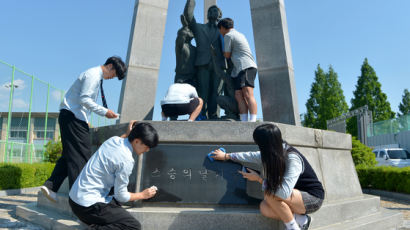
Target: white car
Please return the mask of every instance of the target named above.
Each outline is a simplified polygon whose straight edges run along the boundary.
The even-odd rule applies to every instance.
[[[400,148],[382,148],[378,149],[375,149],[372,151],[375,155],[379,166],[388,166],[401,167],[405,167],[410,166],[410,157],[409,159],[410,154],[407,150]]]

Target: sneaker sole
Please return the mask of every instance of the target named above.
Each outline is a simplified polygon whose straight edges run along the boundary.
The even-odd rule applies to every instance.
[[[42,188],[41,189],[41,190],[44,196],[49,200],[54,203],[58,203],[57,202],[54,198],[51,197],[46,189]]]
[[[313,217],[312,216],[308,216],[310,217],[310,220],[307,225],[306,228],[300,228],[303,230],[308,230],[309,229],[311,224],[312,224],[313,220]]]

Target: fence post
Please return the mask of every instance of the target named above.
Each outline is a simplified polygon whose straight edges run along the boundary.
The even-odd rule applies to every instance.
[[[32,101],[33,93],[34,77],[35,76],[31,75],[31,83],[30,100],[29,107],[28,122],[27,131],[27,135],[26,142],[27,140],[26,151],[27,151],[25,155],[26,155],[25,160],[27,163],[28,161],[28,154],[30,157],[30,163],[32,163],[32,152],[30,148],[29,149],[30,143],[30,137],[31,119]]]
[[[48,109],[49,101],[50,89],[50,85],[48,82],[47,94],[46,109],[45,120],[44,137],[44,144],[43,146],[47,145],[46,144],[47,127],[48,117]],[[44,160],[44,157],[45,149],[43,148],[42,160]]]
[[[12,114],[13,93],[14,91],[14,83],[15,67],[13,64],[12,69],[12,75],[10,87],[9,105],[8,116],[8,122],[6,130],[6,137],[5,150],[3,158],[3,162],[7,161],[10,161],[10,154],[9,156],[8,153],[8,141],[10,130]],[[8,156],[6,159],[7,154]]]

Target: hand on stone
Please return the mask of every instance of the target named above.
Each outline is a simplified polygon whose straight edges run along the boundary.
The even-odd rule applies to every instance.
[[[260,182],[262,179],[259,174],[255,171],[251,169],[247,168],[246,169],[249,173],[241,171],[238,171],[238,173],[242,174],[243,178],[244,178],[250,181],[256,181]]]
[[[105,115],[105,117],[110,118],[117,118],[118,116],[118,114],[117,114],[111,110],[109,108],[107,112]]]
[[[212,152],[213,155],[211,157],[216,160],[220,160],[222,161],[226,160],[225,158],[225,154],[227,154],[219,149],[217,149]]]
[[[141,192],[142,199],[148,199],[154,196],[155,196],[155,195],[157,191],[156,187],[154,186],[151,187],[146,189]]]

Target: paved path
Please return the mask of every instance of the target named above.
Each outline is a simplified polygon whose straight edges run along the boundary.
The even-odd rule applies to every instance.
[[[16,217],[16,206],[21,205],[28,204],[26,203],[36,202],[37,198],[37,192],[33,191],[23,194],[19,195],[5,196],[0,196],[0,230],[6,229],[37,230],[44,230],[42,227],[29,223],[21,219]],[[403,212],[403,220],[404,218],[403,227],[399,230],[410,230],[410,200],[406,201],[385,197],[381,197],[381,205],[386,208]]]
[[[0,197],[0,230],[6,229],[37,230],[43,230],[43,228],[32,224],[25,221],[21,219],[17,219],[16,214],[16,206],[22,205],[33,202],[36,202],[37,198],[37,192],[33,192],[31,193],[12,196],[4,196]]]

